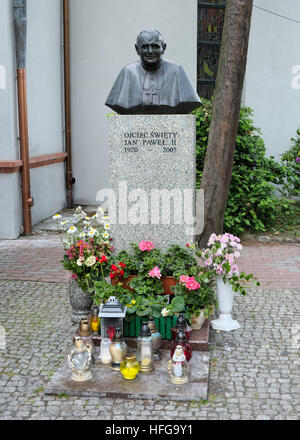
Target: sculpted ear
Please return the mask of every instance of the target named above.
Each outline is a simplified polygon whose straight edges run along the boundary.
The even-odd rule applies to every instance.
[[[165,51],[167,46],[165,42],[163,45],[163,54]]]
[[[135,44],[135,48],[138,55],[140,55],[139,50],[137,44]]]

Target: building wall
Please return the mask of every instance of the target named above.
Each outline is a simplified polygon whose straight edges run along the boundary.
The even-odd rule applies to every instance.
[[[37,0],[31,0],[27,5],[27,50],[26,54],[29,150],[30,157],[60,152],[64,151],[63,124],[62,73],[62,35],[61,4],[60,0],[43,1]],[[18,123],[16,90],[15,53],[13,19],[13,8],[11,0],[1,0],[0,21],[0,115],[0,160],[15,160],[20,159],[18,137]],[[64,164],[57,164],[44,167],[32,169],[30,173],[31,183],[31,194],[35,201],[32,211],[32,223],[34,224],[66,206],[66,198]],[[22,224],[22,215],[20,173],[0,174],[0,200],[1,204],[0,223],[0,238],[17,238]]]
[[[15,72],[14,49],[14,36],[12,22],[12,5],[10,0],[1,0],[0,17],[0,99],[0,160],[9,160],[13,161],[19,159],[18,147],[16,129],[16,113]],[[17,238],[21,224],[20,182],[18,173],[4,174],[0,174],[0,238]]]
[[[299,24],[271,14],[254,7],[251,27],[247,65],[244,89],[244,103],[255,110],[254,118],[256,125],[262,129],[262,135],[266,145],[267,155],[273,155],[278,158],[290,145],[290,138],[296,135],[296,130],[300,125],[300,77],[296,78],[296,72],[300,73],[299,33],[300,29]],[[260,0],[255,2],[259,6],[279,14],[295,19],[300,21],[300,0]]]
[[[60,0],[43,1],[37,0],[30,0],[27,4],[27,19],[28,23],[27,32],[27,78],[29,149],[31,157],[47,154],[63,152],[64,148],[63,82],[62,35],[62,13]],[[33,224],[49,216],[66,206],[66,199],[64,163],[31,169],[31,193],[35,201],[32,211],[32,220]]]
[[[149,27],[159,29],[168,44],[164,57],[182,65],[196,88],[197,38],[197,0],[190,0],[186,2],[179,0],[153,0],[149,2],[138,0],[86,0],[84,9],[81,0],[71,0],[70,5],[71,59],[72,135],[73,173],[76,180],[74,187],[74,202],[82,204],[95,204],[97,191],[102,188],[107,188],[109,179],[108,146],[108,120],[107,115],[112,112],[104,103],[119,72],[123,66],[138,59],[134,46],[137,34],[142,30]]]

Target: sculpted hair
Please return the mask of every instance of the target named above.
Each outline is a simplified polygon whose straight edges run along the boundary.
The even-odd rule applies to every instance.
[[[143,34],[147,33],[148,34],[155,34],[162,43],[163,44],[165,44],[164,38],[162,36],[159,31],[158,31],[154,29],[145,29],[138,34],[136,42],[137,46],[139,46],[143,40]]]

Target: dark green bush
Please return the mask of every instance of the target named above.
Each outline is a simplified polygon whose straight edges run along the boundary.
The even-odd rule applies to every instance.
[[[297,134],[296,138],[291,138],[292,145],[286,152],[281,155],[281,161],[287,166],[290,171],[292,176],[291,180],[287,182],[284,188],[287,193],[292,196],[300,196],[300,128],[297,128]]]
[[[261,232],[273,227],[277,227],[293,216],[293,202],[287,198],[286,186],[296,178],[293,170],[282,162],[277,163],[272,155],[269,159],[265,155],[265,147],[260,130],[255,127],[251,117],[254,111],[247,107],[241,107],[240,116],[231,183],[224,219],[224,231],[239,235],[245,231]],[[197,142],[196,146],[197,176],[197,187],[199,189],[203,170],[212,111],[212,102],[202,98],[203,106],[196,110],[196,129]],[[277,196],[280,190],[281,196]]]

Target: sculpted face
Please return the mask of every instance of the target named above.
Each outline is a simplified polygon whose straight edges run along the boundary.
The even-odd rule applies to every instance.
[[[166,48],[166,45],[158,33],[154,32],[148,32],[146,31],[139,34],[135,47],[137,52],[141,59],[141,61],[145,69],[150,70],[156,70],[159,66],[164,52]]]

